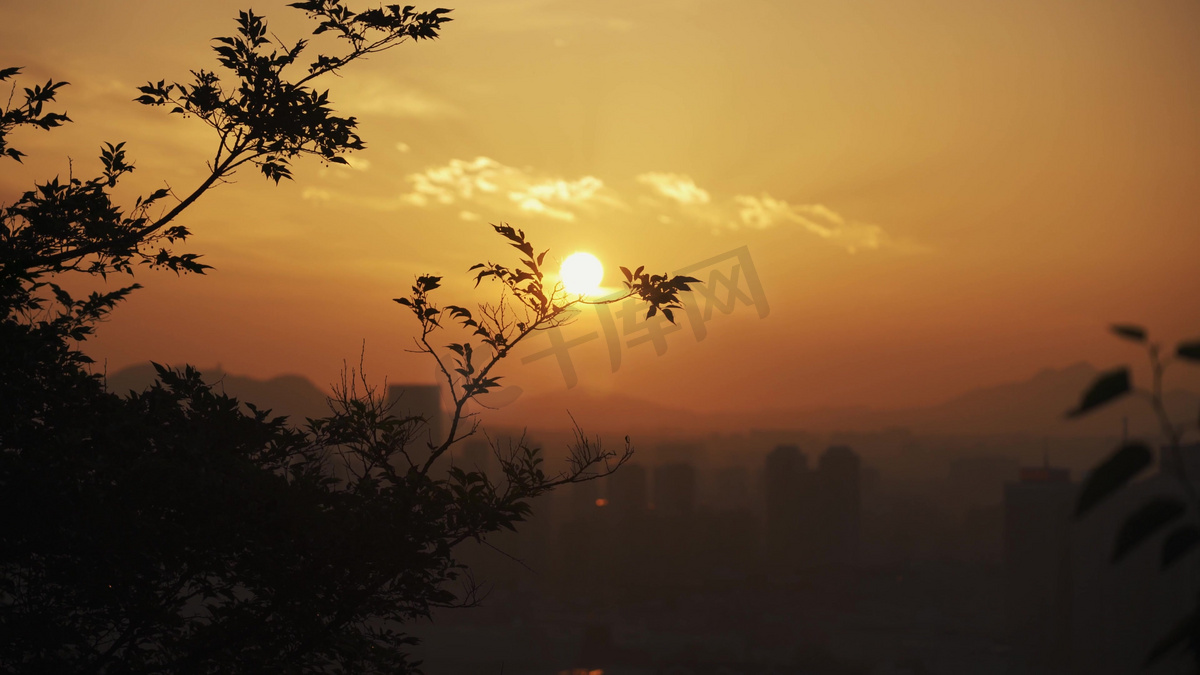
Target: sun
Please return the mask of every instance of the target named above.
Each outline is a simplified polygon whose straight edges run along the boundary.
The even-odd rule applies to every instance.
[[[603,276],[603,267],[599,259],[590,253],[582,252],[576,252],[566,258],[562,263],[560,274],[565,289],[568,293],[585,296],[595,294],[599,291]]]

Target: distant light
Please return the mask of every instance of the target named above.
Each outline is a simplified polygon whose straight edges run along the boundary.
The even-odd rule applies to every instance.
[[[598,507],[602,507],[606,506],[609,502],[605,499],[603,498],[599,498],[595,500],[595,505]]]
[[[576,252],[566,258],[562,264],[560,273],[565,290],[569,293],[579,295],[593,295],[597,293],[603,278],[603,267],[599,259],[590,253],[582,252]]]

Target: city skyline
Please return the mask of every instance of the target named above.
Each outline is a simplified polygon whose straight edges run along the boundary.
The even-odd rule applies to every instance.
[[[944,674],[1116,675],[1200,665],[1200,424],[1200,324],[1185,303],[1196,294],[1200,163],[1200,5],[1187,2],[885,2],[469,0],[450,9],[324,0],[184,3],[44,1],[0,9],[0,83],[13,86],[0,125],[0,513],[0,664],[36,672],[495,672],[519,675],[910,675]]]
[[[1173,300],[1200,287],[1188,253],[1199,242],[1192,188],[1200,154],[1200,85],[1185,67],[1200,55],[1189,31],[1199,10],[1188,4],[937,4],[924,7],[752,4],[735,12],[689,1],[663,5],[471,2],[454,5],[455,29],[434,43],[364,63],[365,69],[330,85],[333,101],[359,113],[367,150],[351,154],[349,167],[297,164],[297,181],[275,187],[246,171],[189,214],[193,248],[218,269],[206,277],[155,276],[87,346],[110,371],[143,361],[216,364],[260,378],[294,372],[327,383],[364,349],[370,371],[409,381],[432,381],[429,364],[405,352],[416,326],[390,302],[421,272],[445,275],[445,302],[469,301],[468,265],[504,255],[487,222],[510,222],[560,258],[584,249],[604,261],[607,287],[619,284],[617,265],[638,263],[666,272],[745,246],[752,255],[772,311],[763,319],[744,306],[712,323],[704,341],[676,332],[661,357],[648,344],[629,348],[617,373],[603,347],[580,355],[582,385],[601,391],[634,391],[693,410],[716,410],[741,402],[790,406],[931,404],[970,390],[1085,360],[1101,366],[1128,356],[1104,334],[1109,322],[1137,321],[1168,342],[1193,336],[1200,328]],[[96,6],[49,2],[7,9],[0,58],[24,66],[30,77],[70,80],[61,97],[75,121],[53,135],[24,134],[30,160],[0,183],[0,196],[9,200],[36,177],[67,173],[69,156],[82,171],[100,140],[123,141],[138,167],[131,186],[187,188],[208,153],[202,127],[133,104],[134,86],[160,78],[183,79],[190,65],[212,61],[210,38],[227,32],[239,2],[179,8],[128,1]],[[533,394],[561,389],[561,371],[548,360],[506,370],[508,381]],[[297,33],[300,19],[280,3],[257,8],[280,36]],[[220,215],[228,211],[256,221],[251,229]],[[1195,389],[1197,376],[1175,373]]]

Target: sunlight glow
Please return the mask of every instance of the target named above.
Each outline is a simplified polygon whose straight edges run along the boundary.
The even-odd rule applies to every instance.
[[[565,290],[569,293],[580,295],[596,295],[600,289],[600,284],[603,278],[603,267],[599,259],[590,253],[582,252],[576,252],[565,259],[562,264],[560,273]]]

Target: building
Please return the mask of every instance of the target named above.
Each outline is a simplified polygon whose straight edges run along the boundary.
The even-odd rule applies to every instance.
[[[830,446],[820,457],[813,486],[815,505],[814,528],[814,561],[821,566],[853,566],[858,564],[861,533],[862,492],[861,487],[861,460],[848,445]]]
[[[779,445],[766,456],[764,476],[764,493],[766,504],[765,529],[765,546],[768,564],[777,573],[794,573],[806,562],[812,541],[811,521],[813,514],[811,480],[806,456],[795,445]]]
[[[622,520],[643,516],[648,506],[647,476],[645,468],[636,463],[627,463],[619,468],[606,479],[606,494],[607,506],[617,518]]]
[[[751,509],[751,496],[750,473],[747,467],[741,466],[728,466],[715,469],[708,472],[702,503],[714,510],[727,512],[747,510]]]
[[[653,473],[653,506],[660,515],[670,517],[690,514],[694,510],[696,498],[696,473],[692,464],[680,463],[655,466]]]
[[[1006,484],[1004,491],[1004,525],[1005,621],[1010,643],[1016,652],[1034,663],[1061,667],[1066,659],[1070,620],[1070,560],[1069,556],[1072,516],[1078,486],[1070,481],[1069,470],[1047,465],[1041,467],[1021,468],[1017,480]]]
[[[444,441],[448,425],[441,407],[441,390],[439,385],[413,384],[389,385],[387,392],[387,402],[391,407],[391,415],[403,418],[420,418],[422,422],[413,441],[413,448],[417,453],[414,457],[423,455],[422,450],[427,452],[429,444],[439,445]]]
[[[472,437],[457,445],[452,451],[454,455],[454,464],[465,471],[470,472],[481,472],[494,482],[500,478],[500,466],[493,467],[495,460],[491,444],[485,439]]]

